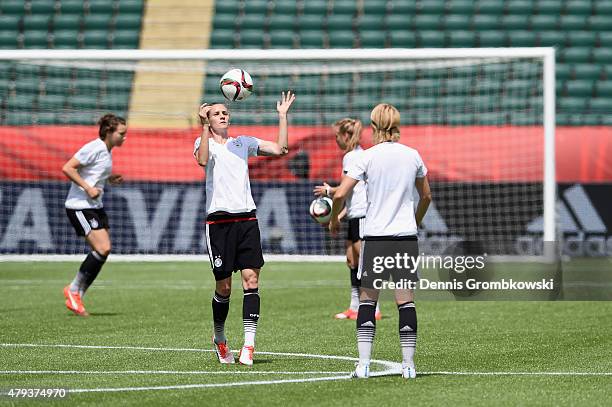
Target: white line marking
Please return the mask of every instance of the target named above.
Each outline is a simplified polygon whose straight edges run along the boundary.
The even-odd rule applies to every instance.
[[[118,374],[133,375],[232,375],[251,374],[274,375],[311,375],[330,374],[347,375],[351,373],[346,371],[256,371],[252,370],[234,371],[230,370],[224,371],[176,371],[154,370],[137,370],[115,371],[95,371],[55,370],[6,370],[0,372],[0,374],[4,374],[27,375],[31,374],[52,375],[93,375],[97,374],[104,375],[109,374],[114,375]]]
[[[495,375],[504,376],[504,375],[519,376],[523,375],[526,376],[612,376],[612,372],[571,372],[573,371],[565,372],[548,372],[544,371],[536,372],[514,372],[510,371],[504,372],[464,372],[442,371],[436,372],[418,372],[418,374],[425,375],[458,375],[481,376],[497,376]]]

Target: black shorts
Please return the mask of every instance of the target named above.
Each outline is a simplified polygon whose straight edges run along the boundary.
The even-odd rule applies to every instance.
[[[230,214],[225,213],[219,214],[215,213],[208,216],[206,222],[206,236],[209,256],[214,275],[217,281],[230,277],[235,271],[246,269],[260,269],[264,264],[261,245],[260,232],[255,212],[248,213]]]
[[[417,236],[389,236],[375,237],[365,236],[362,241],[358,273],[360,279],[361,287],[368,288],[375,288],[379,289],[382,281],[405,282],[410,282],[415,283],[419,280],[416,264],[419,255],[418,242]]]
[[[83,209],[79,210],[66,208],[66,212],[68,217],[78,236],[87,236],[92,230],[105,229],[109,229],[108,216],[103,208],[97,209]]]
[[[352,218],[348,220],[347,240],[353,242],[353,243],[357,242],[361,240],[362,233],[361,232],[363,228],[362,226],[365,219],[364,217],[360,218]]]

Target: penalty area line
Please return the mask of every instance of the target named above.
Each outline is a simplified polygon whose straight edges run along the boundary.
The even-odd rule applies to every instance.
[[[334,374],[341,375],[347,375],[351,373],[346,371],[256,371],[252,370],[236,371],[177,371],[155,370],[137,370],[115,371],[87,371],[65,370],[3,370],[0,374],[7,375],[13,374],[18,375],[28,375],[32,374],[49,375],[94,375],[98,374],[103,375],[190,375],[247,375],[251,374],[262,375],[322,375],[320,374],[330,375]]]

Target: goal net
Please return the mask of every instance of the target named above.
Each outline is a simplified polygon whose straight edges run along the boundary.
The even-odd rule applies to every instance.
[[[554,171],[554,50],[539,48],[533,49],[340,50],[76,51],[0,51],[0,254],[73,254],[85,252],[84,242],[76,236],[64,212],[64,202],[69,185],[60,168],[83,144],[97,137],[96,119],[109,111],[127,118],[129,135],[123,147],[113,150],[114,171],[123,175],[125,184],[108,188],[103,201],[110,219],[114,254],[201,254],[206,252],[203,222],[205,218],[204,173],[192,157],[192,145],[199,132],[195,113],[201,101],[223,101],[218,85],[220,76],[233,66],[247,70],[254,79],[254,94],[242,102],[229,102],[232,137],[244,134],[274,141],[278,133],[276,103],[282,91],[291,90],[298,96],[289,113],[290,154],[282,158],[257,157],[250,160],[250,177],[261,229],[264,252],[293,255],[343,255],[345,230],[335,240],[308,216],[313,187],[325,181],[333,185],[340,181],[342,153],[336,146],[331,124],[344,117],[355,117],[363,122],[362,146],[371,147],[369,112],[379,102],[391,103],[401,111],[401,142],[419,150],[427,166],[434,199],[420,233],[424,251],[441,254],[458,242],[475,242],[482,251],[495,255],[542,255],[542,241],[554,241],[555,176]]]

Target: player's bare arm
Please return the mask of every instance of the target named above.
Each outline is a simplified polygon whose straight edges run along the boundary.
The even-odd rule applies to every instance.
[[[108,179],[109,184],[114,185],[119,185],[123,183],[123,179],[122,175],[118,174],[111,174]]]
[[[323,185],[316,186],[313,190],[314,195],[318,197],[323,196],[328,196],[333,198],[334,195],[338,187],[332,187],[324,181]]]
[[[68,162],[66,162],[62,168],[62,172],[72,181],[82,188],[88,195],[91,199],[95,199],[100,195],[101,191],[97,188],[93,187],[86,182],[79,174],[78,170],[81,166],[81,164],[76,158],[72,157]]]
[[[341,184],[338,186],[333,198],[332,213],[329,225],[329,229],[332,235],[332,236],[336,236],[338,232],[339,228],[339,215],[341,211],[344,206],[345,201],[348,194],[357,184],[359,181],[347,176],[343,176],[342,179]]]
[[[416,212],[415,217],[417,225],[421,226],[420,225],[432,200],[431,192],[427,177],[426,176],[421,178],[416,178],[415,185],[419,194],[420,198],[418,203]]]
[[[282,92],[280,101],[277,101],[277,109],[279,117],[279,132],[277,142],[265,141],[260,141],[259,148],[258,154],[265,156],[282,156],[288,154],[288,129],[287,112],[295,99],[295,95],[290,91]]]
[[[209,103],[205,103],[200,106],[198,113],[202,130],[199,149],[195,152],[195,157],[197,161],[199,166],[205,167],[208,161],[209,151],[208,139],[211,135],[210,130],[210,124],[209,120],[208,115],[212,107]]]

